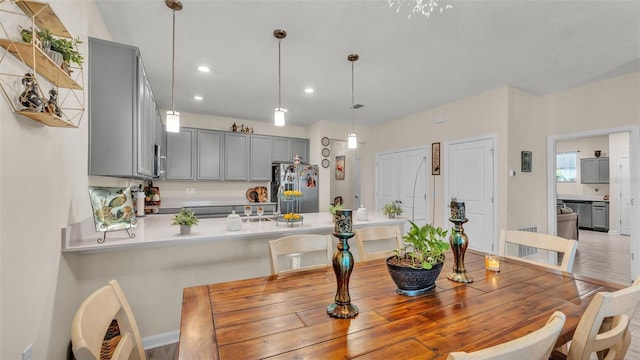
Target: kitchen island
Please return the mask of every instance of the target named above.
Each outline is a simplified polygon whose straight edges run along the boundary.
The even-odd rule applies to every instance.
[[[179,226],[171,225],[173,216],[169,214],[148,215],[137,219],[138,223],[137,227],[130,229],[130,233],[135,234],[133,238],[129,237],[126,231],[107,232],[105,243],[99,244],[96,239],[103,237],[103,233],[95,231],[93,220],[88,219],[78,224],[70,225],[62,230],[62,252],[88,252],[122,250],[137,247],[150,247],[167,246],[214,241],[249,238],[273,239],[289,235],[310,233],[331,234],[333,230],[332,216],[328,213],[323,213],[302,213],[303,221],[298,223],[275,222],[270,216],[258,221],[257,216],[250,216],[251,221],[247,222],[247,216],[241,215],[242,225],[240,231],[227,231],[227,218],[207,218],[199,220],[199,225],[193,227],[191,235],[179,235]],[[353,229],[377,225],[387,225],[400,226],[407,222],[407,218],[400,218],[390,219],[381,213],[370,213],[367,221],[359,221],[354,218]]]

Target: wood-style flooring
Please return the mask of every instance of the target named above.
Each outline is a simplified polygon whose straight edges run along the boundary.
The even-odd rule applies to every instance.
[[[605,233],[580,230],[578,246],[573,269],[574,273],[626,285],[631,284],[630,265],[630,240],[629,236],[612,235]],[[632,342],[625,359],[640,359],[640,306],[634,316],[631,323]],[[177,359],[177,343],[145,350],[148,360],[172,360]],[[594,355],[593,359],[597,359]]]

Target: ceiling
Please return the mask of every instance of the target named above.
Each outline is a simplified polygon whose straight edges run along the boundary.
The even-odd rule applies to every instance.
[[[305,126],[322,119],[351,124],[351,64],[346,58],[354,52],[361,57],[354,65],[355,103],[365,105],[355,111],[355,125],[371,125],[400,117],[502,86],[509,85],[537,94],[552,93],[591,82],[640,70],[640,0],[622,1],[523,1],[451,0],[452,9],[426,17],[417,13],[408,18],[410,7],[390,8],[386,0],[317,0],[313,1],[239,0],[182,0],[184,9],[176,13],[175,111],[271,122],[278,102],[278,40],[272,35],[275,29],[286,29],[287,37],[281,42],[282,64],[282,106],[287,109],[287,124]],[[113,41],[139,47],[160,109],[171,109],[171,65],[172,13],[163,0],[96,0]],[[213,70],[206,75],[197,71],[198,65],[207,65]],[[305,94],[305,87],[315,88],[315,94]],[[203,101],[193,100],[194,95],[203,96]]]

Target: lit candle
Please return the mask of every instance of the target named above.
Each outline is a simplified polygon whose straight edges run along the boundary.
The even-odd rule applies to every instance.
[[[500,271],[500,266],[499,257],[494,255],[485,255],[485,268],[490,271]]]

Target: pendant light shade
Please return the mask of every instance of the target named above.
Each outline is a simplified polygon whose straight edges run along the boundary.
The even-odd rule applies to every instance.
[[[165,0],[165,4],[171,9],[173,14],[172,45],[172,87],[171,92],[172,110],[166,112],[166,131],[176,133],[180,131],[180,114],[175,111],[175,12],[182,10],[183,6],[181,2],[177,0]]]
[[[275,126],[285,126],[285,111],[281,105],[281,93],[282,95],[281,86],[281,40],[286,37],[286,31],[281,29],[276,29],[273,33],[274,37],[278,39],[278,106],[275,110],[274,115],[274,120]]]
[[[355,54],[348,55],[348,59],[351,63],[352,67],[352,85],[351,89],[352,95],[352,131],[348,135],[348,140],[347,144],[349,149],[357,149],[357,135],[355,132],[355,111],[356,107],[354,99],[354,62],[358,60],[359,56]]]

